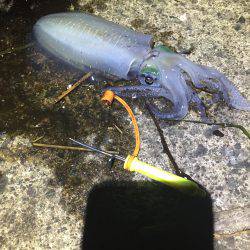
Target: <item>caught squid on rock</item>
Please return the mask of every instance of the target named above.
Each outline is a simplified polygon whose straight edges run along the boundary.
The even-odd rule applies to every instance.
[[[175,53],[168,48],[162,45],[154,47],[152,36],[143,34],[96,16],[83,13],[70,12],[66,13],[51,14],[41,18],[36,23],[34,27],[34,32],[36,39],[41,46],[52,54],[66,62],[81,70],[87,67],[92,70],[96,70],[105,75],[113,75],[121,79],[131,80],[135,79],[139,80],[140,85],[130,86],[120,86],[108,87],[118,95],[123,96],[129,96],[149,98],[164,98],[172,103],[170,111],[162,111],[152,102],[150,106],[151,111],[159,118],[166,119],[174,119],[179,120],[185,117],[188,112],[190,102],[195,104],[203,117],[205,117],[205,105],[196,92],[203,90],[208,92],[212,95],[211,102],[216,102],[220,100],[224,100],[228,106],[242,110],[250,111],[250,103],[242,96],[234,85],[221,73],[215,69],[206,66],[202,66],[192,62],[179,54]]]

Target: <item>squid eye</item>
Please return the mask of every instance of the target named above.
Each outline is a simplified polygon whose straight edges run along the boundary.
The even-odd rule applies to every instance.
[[[154,83],[154,79],[150,76],[146,76],[145,78],[145,82],[149,85],[153,84]]]

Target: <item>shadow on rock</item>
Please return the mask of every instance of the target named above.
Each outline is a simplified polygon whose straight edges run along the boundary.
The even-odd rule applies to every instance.
[[[76,1],[66,1],[58,0],[52,1],[46,0],[42,1],[36,0],[4,0],[0,2],[0,90],[0,124],[1,130],[9,132],[18,131],[24,131],[31,130],[27,124],[37,119],[36,124],[45,116],[40,113],[46,114],[52,111],[41,110],[41,100],[46,98],[45,92],[47,91],[46,84],[48,82],[54,81],[53,76],[55,73],[46,73],[44,69],[46,66],[49,72],[53,70],[44,62],[38,63],[40,58],[38,53],[34,45],[26,46],[33,40],[32,35],[32,29],[34,24],[41,16],[56,12],[60,12],[67,11],[73,3],[74,6]],[[60,75],[63,80],[66,73]]]
[[[27,17],[32,19],[33,18],[37,18],[44,15],[57,12],[63,11],[67,11],[70,7],[71,6],[73,6],[73,8],[78,7],[77,0],[53,0],[55,1],[47,0],[42,0],[44,1],[36,0],[3,0],[0,4],[0,11],[3,14],[18,16]]]
[[[190,197],[157,183],[141,182],[106,182],[94,187],[90,193],[88,199],[82,243],[82,249],[86,250],[113,249],[117,250],[128,249],[145,250],[172,249],[213,249],[213,229],[212,206],[210,197],[204,198]]]

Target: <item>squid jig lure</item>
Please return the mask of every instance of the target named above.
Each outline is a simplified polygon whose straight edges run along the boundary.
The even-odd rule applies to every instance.
[[[121,79],[132,80],[137,78],[142,85],[130,86],[124,86],[108,87],[116,94],[125,97],[131,97],[138,98],[142,97],[151,98],[163,98],[171,102],[171,111],[162,111],[154,104],[150,104],[150,109],[158,118],[165,119],[174,119],[179,120],[185,117],[188,112],[190,102],[194,103],[201,114],[202,117],[206,117],[204,104],[197,94],[197,90],[204,90],[212,94],[211,104],[223,100],[231,107],[242,110],[250,111],[250,103],[242,96],[234,85],[221,73],[215,69],[208,67],[195,64],[179,54],[175,53],[165,46],[158,46],[154,47],[152,36],[143,34],[98,17],[83,13],[76,13],[61,13],[48,15],[38,20],[34,27],[34,33],[37,40],[47,51],[66,62],[81,70],[88,68],[92,70],[96,70],[105,75],[113,75]]]

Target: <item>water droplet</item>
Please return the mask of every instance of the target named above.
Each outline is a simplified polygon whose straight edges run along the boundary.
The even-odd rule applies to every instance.
[[[185,12],[184,14],[179,17],[179,18],[182,22],[186,22],[187,20],[187,14]]]
[[[67,87],[67,89],[70,89],[72,86],[72,84],[69,84]]]
[[[137,94],[135,93],[132,94],[132,99],[136,99],[137,98]]]

